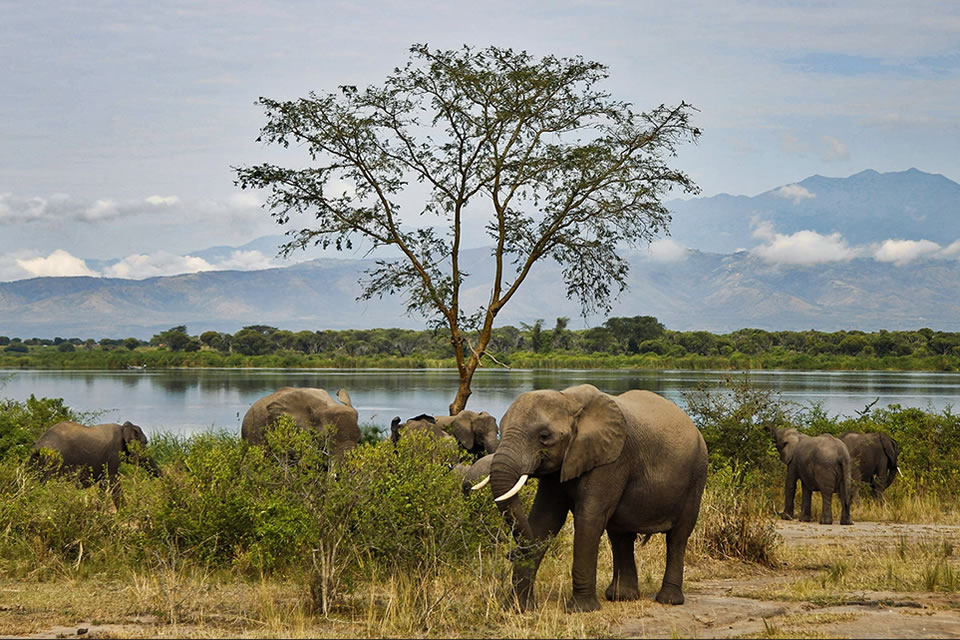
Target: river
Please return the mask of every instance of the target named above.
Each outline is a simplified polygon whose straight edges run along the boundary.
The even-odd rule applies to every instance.
[[[358,412],[360,424],[376,424],[386,432],[394,415],[405,419],[421,413],[446,414],[457,389],[457,373],[450,369],[165,369],[108,371],[0,370],[0,397],[23,401],[30,396],[63,398],[66,405],[77,411],[103,411],[96,422],[131,421],[141,426],[148,435],[163,432],[186,435],[206,430],[223,429],[238,433],[244,413],[255,400],[283,386],[308,386],[325,388],[333,394],[339,388],[347,389]],[[960,401],[960,373],[831,371],[750,371],[750,384],[778,392],[782,400],[808,406],[818,402],[830,416],[851,416],[876,399],[878,408],[891,404],[939,411]],[[632,388],[649,389],[685,407],[684,392],[695,389],[699,382],[714,386],[728,377],[742,379],[744,372],[671,370],[520,370],[484,369],[477,371],[467,407],[476,411],[486,410],[499,420],[519,392],[535,389],[558,388],[589,382],[606,392],[619,393]]]

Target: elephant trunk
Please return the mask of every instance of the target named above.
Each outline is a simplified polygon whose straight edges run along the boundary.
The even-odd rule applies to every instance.
[[[521,477],[529,475],[527,470],[517,463],[514,457],[505,452],[502,447],[494,456],[491,465],[489,483],[493,496],[497,498],[506,494],[516,487]],[[536,540],[518,496],[515,494],[496,503],[501,512],[511,527],[515,537],[520,542],[532,543]]]

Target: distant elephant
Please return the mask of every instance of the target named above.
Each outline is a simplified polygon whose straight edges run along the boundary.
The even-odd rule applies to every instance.
[[[492,459],[489,485],[500,509],[511,526],[520,546],[513,558],[513,587],[521,610],[535,606],[534,585],[536,574],[549,540],[560,531],[570,511],[574,514],[573,593],[566,603],[567,611],[589,611],[601,608],[596,593],[597,556],[601,537],[605,529],[613,552],[613,578],[605,593],[607,600],[634,600],[640,597],[634,549],[637,534],[666,533],[666,562],[662,584],[655,599],[663,604],[683,604],[682,586],[686,545],[697,519],[707,474],[707,448],[701,433],[688,416],[670,400],[649,391],[631,390],[614,397],[587,383],[562,390],[539,390],[520,393],[501,419],[501,441]],[[528,517],[516,496],[529,476],[539,477],[539,486]]]
[[[353,407],[349,394],[343,389],[337,390],[338,404],[325,389],[302,387],[284,387],[257,400],[247,411],[241,424],[241,438],[252,444],[262,444],[264,440],[264,429],[275,422],[281,415],[286,414],[293,418],[301,429],[316,428],[326,425],[332,425],[336,427],[334,438],[334,454],[338,456],[357,445],[361,436],[358,424],[358,411]]]
[[[494,454],[487,454],[476,461],[472,464],[462,463],[456,465],[453,470],[461,476],[462,480],[462,487],[464,495],[469,495],[471,491],[482,489],[489,481],[490,471]]]
[[[104,479],[110,484],[115,504],[120,505],[120,490],[116,480],[120,462],[125,459],[146,468],[155,476],[160,476],[160,469],[146,453],[147,439],[140,427],[128,421],[122,424],[109,423],[87,426],[72,421],[64,421],[51,426],[36,441],[31,459],[48,476],[54,474],[80,472],[80,480],[86,487]],[[52,458],[50,452],[55,454]]]
[[[887,434],[878,432],[864,433],[850,431],[844,433],[839,436],[847,447],[853,464],[852,478],[867,483],[871,486],[874,497],[878,499],[882,498],[883,491],[891,485],[899,471],[898,464],[899,444]]]
[[[498,445],[498,429],[495,417],[484,411],[478,413],[471,410],[464,409],[454,416],[433,416],[425,413],[412,418],[401,424],[399,417],[395,417],[391,425],[391,439],[396,443],[404,429],[415,430],[428,430],[438,437],[443,437],[444,434],[451,435],[456,439],[460,447],[477,457],[495,452]]]
[[[832,494],[837,493],[841,501],[841,525],[853,525],[850,514],[851,486],[851,459],[846,446],[841,440],[830,434],[811,436],[801,433],[794,428],[774,429],[774,440],[782,462],[787,465],[785,485],[785,506],[781,516],[783,520],[793,519],[797,479],[801,482],[802,500],[800,520],[806,522],[812,521],[811,504],[813,491],[820,491],[822,500],[820,524],[832,524]]]

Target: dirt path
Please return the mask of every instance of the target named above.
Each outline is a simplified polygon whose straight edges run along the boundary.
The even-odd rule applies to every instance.
[[[797,576],[774,575],[762,578],[701,580],[685,585],[686,603],[681,607],[653,606],[640,618],[627,621],[621,630],[624,638],[728,638],[741,636],[766,637],[795,637],[800,629],[807,636],[834,638],[960,638],[960,594],[851,591],[848,601],[834,605],[819,605],[812,602],[772,600],[737,596],[790,581]],[[836,545],[852,553],[857,547],[901,544],[901,539],[909,542],[947,540],[960,544],[960,526],[903,524],[860,522],[852,526],[791,522],[778,522],[778,530],[783,537],[785,546]]]

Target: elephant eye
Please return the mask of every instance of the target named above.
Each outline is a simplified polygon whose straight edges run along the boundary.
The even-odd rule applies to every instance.
[[[542,429],[539,434],[539,440],[541,444],[549,444],[553,440],[553,436],[551,432],[547,429]]]

